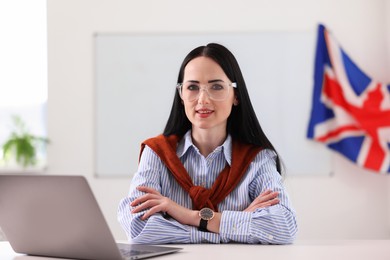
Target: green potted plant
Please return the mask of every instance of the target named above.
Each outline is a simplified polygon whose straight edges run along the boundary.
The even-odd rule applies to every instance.
[[[3,153],[3,158],[5,162],[15,161],[17,165],[27,168],[29,166],[35,166],[37,162],[37,150],[39,146],[48,144],[49,140],[46,138],[37,136],[32,134],[27,127],[23,120],[18,116],[12,116],[12,120],[14,125],[14,128],[9,137],[5,142],[2,147]]]

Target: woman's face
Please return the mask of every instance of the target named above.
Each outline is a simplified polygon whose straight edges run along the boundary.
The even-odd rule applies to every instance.
[[[200,86],[199,97],[192,101],[184,99],[183,100],[186,116],[192,124],[192,130],[195,131],[201,130],[220,131],[226,132],[227,119],[231,112],[233,104],[237,104],[237,102],[233,88],[228,85],[229,92],[225,99],[217,101],[210,98],[209,93],[203,89],[207,86],[212,86],[211,82],[225,84],[227,85],[232,83],[225,74],[221,67],[216,62],[209,58],[201,56],[190,61],[185,67],[184,74],[183,83],[193,82],[196,86]]]

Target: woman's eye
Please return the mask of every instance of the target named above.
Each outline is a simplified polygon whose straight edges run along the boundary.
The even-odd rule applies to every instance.
[[[194,91],[199,90],[199,86],[197,85],[191,85],[187,86],[187,89],[191,91]]]
[[[224,89],[223,85],[219,84],[214,84],[211,86],[211,90],[223,90]]]

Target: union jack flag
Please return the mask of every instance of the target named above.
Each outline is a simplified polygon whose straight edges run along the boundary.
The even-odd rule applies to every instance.
[[[329,32],[323,25],[319,25],[315,60],[314,87],[311,115],[307,134],[308,138],[325,144],[331,149],[340,153],[363,168],[380,173],[390,173],[390,86],[376,81],[367,76],[348,56]]]

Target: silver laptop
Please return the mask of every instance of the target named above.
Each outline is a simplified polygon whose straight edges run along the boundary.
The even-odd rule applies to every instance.
[[[0,226],[15,252],[24,254],[79,259],[107,260],[126,259],[140,259],[179,251],[182,248],[149,245],[117,244],[112,235],[90,187],[84,177],[80,176],[27,175],[0,175]]]

